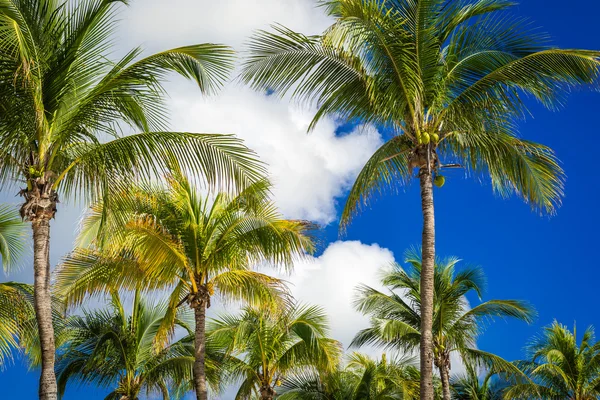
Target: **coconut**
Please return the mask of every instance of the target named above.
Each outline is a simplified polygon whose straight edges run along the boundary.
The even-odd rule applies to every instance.
[[[422,135],[422,143],[424,144],[428,144],[430,141],[430,135],[428,133],[424,132]]]
[[[437,144],[439,141],[439,135],[437,133],[433,133],[431,136],[432,141]]]
[[[434,183],[436,186],[441,188],[445,183],[445,177],[441,175],[437,175],[434,180]]]

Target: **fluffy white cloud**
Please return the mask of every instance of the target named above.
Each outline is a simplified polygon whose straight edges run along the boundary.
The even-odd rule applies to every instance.
[[[342,137],[335,135],[336,124],[332,119],[324,120],[310,136],[305,131],[315,110],[302,110],[288,105],[288,100],[283,101],[257,93],[232,83],[220,95],[203,100],[193,85],[177,80],[168,88],[171,96],[172,124],[173,129],[197,132],[236,133],[269,164],[276,200],[287,217],[310,219],[322,223],[329,223],[336,218],[336,199],[343,196],[362,165],[381,142],[381,136],[372,128],[360,129]],[[280,23],[295,30],[310,34],[320,33],[332,21],[317,5],[317,0],[234,0],[210,1],[188,0],[145,0],[132,2],[123,12],[123,22],[120,29],[119,53],[140,44],[151,52],[192,43],[215,42],[229,44],[240,50],[251,33],[258,29],[268,29],[271,24]]]
[[[295,267],[294,274],[290,279],[292,293],[297,300],[307,303],[320,305],[326,310],[330,320],[331,332],[332,337],[342,342],[346,349],[355,335],[359,330],[369,327],[369,319],[356,311],[352,305],[356,294],[356,287],[362,283],[385,293],[386,289],[380,285],[381,271],[395,262],[394,254],[389,249],[381,247],[377,244],[365,244],[359,241],[337,241],[329,245],[322,255],[299,263]],[[452,375],[465,373],[465,366],[457,353],[451,353]],[[372,347],[364,347],[359,350],[378,357],[383,350]],[[465,301],[466,308],[470,308],[469,304]]]
[[[245,140],[247,145],[256,151],[269,166],[270,175],[274,185],[274,196],[280,208],[287,217],[307,219],[324,223],[334,221],[336,214],[336,199],[344,195],[362,166],[381,143],[381,135],[372,127],[360,127],[342,136],[335,136],[336,124],[332,119],[324,119],[310,135],[305,132],[315,110],[303,110],[273,97],[264,95],[239,86],[231,86],[218,96],[206,99],[195,93],[178,87],[172,93],[172,127],[178,130],[198,132],[234,133]]]
[[[332,336],[343,343],[346,348],[358,330],[369,327],[369,319],[353,309],[357,285],[364,284],[380,289],[379,276],[381,268],[390,265],[394,260],[394,255],[389,249],[383,248],[376,244],[364,244],[358,241],[339,241],[330,244],[321,256],[301,262],[296,266],[294,274],[290,279],[292,292],[298,301],[323,306],[329,316],[332,332]]]
[[[123,26],[124,37],[129,43],[142,44],[151,49],[175,47],[185,44],[211,42],[227,44],[239,49],[254,30],[267,28],[274,23],[279,23],[295,30],[310,34],[320,33],[331,21],[317,5],[316,0],[222,0],[218,1],[206,0],[144,0],[132,2],[125,12],[126,22]]]

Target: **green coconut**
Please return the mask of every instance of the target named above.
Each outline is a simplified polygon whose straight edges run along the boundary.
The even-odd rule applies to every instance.
[[[439,141],[439,135],[437,133],[433,133],[431,136],[432,141],[437,144]]]
[[[445,177],[441,175],[437,175],[434,180],[434,184],[438,187],[443,187],[445,183]]]
[[[429,143],[431,138],[429,134],[426,132],[424,132],[421,136],[422,140],[422,144],[427,144]]]

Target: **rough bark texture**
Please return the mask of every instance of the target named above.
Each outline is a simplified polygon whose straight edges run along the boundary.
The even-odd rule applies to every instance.
[[[441,367],[439,369],[442,387],[442,390],[443,400],[451,400],[450,381],[450,372],[448,368],[446,367]]]
[[[421,373],[420,390],[420,400],[434,400],[433,375],[433,344],[432,327],[434,292],[435,235],[435,228],[432,175],[430,169],[426,166],[420,168],[419,172],[423,220],[422,243],[422,264],[420,288],[421,296],[421,329],[420,352],[420,369]]]
[[[54,369],[55,355],[55,350],[54,331],[52,323],[51,295],[50,290],[50,266],[49,255],[50,223],[47,217],[43,216],[32,221],[33,236],[34,242],[34,304],[38,326],[42,354],[41,363],[41,375],[39,383],[39,396],[40,400],[57,400],[57,387]]]
[[[197,400],[208,400],[205,367],[205,334],[206,312],[206,301],[197,301],[194,305],[196,327],[195,328],[195,360],[193,368],[194,380],[194,384]]]
[[[261,400],[273,400],[276,394],[275,390],[269,385],[265,385],[260,388],[261,398]]]

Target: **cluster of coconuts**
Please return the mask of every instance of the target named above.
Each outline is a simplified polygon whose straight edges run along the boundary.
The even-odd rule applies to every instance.
[[[419,144],[429,144],[431,141],[434,145],[438,143],[440,138],[438,134],[434,132],[434,133],[423,132],[417,135],[417,139]]]

